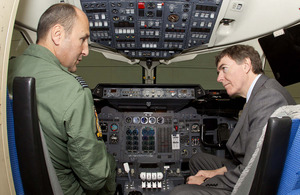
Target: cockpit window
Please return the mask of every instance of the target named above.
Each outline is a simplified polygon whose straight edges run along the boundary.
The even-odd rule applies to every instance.
[[[24,36],[23,36],[21,31],[15,28],[13,32],[11,44],[10,54],[10,58],[12,57],[21,55],[25,50],[28,46],[29,45],[27,41],[25,40]]]

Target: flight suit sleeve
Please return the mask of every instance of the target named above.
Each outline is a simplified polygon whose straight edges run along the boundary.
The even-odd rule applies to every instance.
[[[68,137],[67,146],[70,165],[77,176],[80,183],[84,189],[93,191],[101,189],[107,185],[110,186],[114,186],[114,175],[115,167],[114,159],[108,156],[104,142],[102,140],[98,140],[96,136],[96,130],[93,100],[92,99],[89,89],[85,88],[79,92],[79,94],[66,113],[64,121],[67,135]],[[116,190],[112,187],[109,187],[109,190]]]

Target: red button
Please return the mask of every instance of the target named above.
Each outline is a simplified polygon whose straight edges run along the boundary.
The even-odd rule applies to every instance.
[[[138,9],[145,9],[145,3],[143,2],[138,2]]]

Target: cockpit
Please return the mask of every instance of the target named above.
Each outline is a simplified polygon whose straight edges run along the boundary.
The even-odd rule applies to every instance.
[[[91,90],[102,134],[108,152],[114,156],[117,164],[117,194],[131,195],[140,194],[150,195],[168,194],[175,186],[183,184],[189,175],[189,160],[193,154],[204,152],[225,158],[229,156],[225,144],[237,123],[240,112],[243,108],[246,99],[229,97],[221,84],[217,82],[215,58],[224,48],[240,43],[253,46],[259,53],[264,67],[265,74],[276,79],[282,85],[286,87],[298,104],[300,103],[299,83],[300,79],[300,26],[299,21],[300,3],[292,0],[285,1],[275,0],[152,0],[66,0],[62,1],[74,5],[81,9],[88,17],[90,34],[89,44],[90,54],[78,66],[77,74],[83,77]],[[49,6],[60,1],[50,0],[29,0],[18,2],[11,45],[10,57],[20,55],[28,45],[35,42],[38,19]]]

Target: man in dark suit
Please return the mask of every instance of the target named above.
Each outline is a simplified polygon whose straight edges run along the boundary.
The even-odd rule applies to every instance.
[[[215,195],[220,194],[230,194],[234,187],[242,172],[247,165],[255,149],[263,128],[267,122],[272,113],[278,108],[285,105],[292,105],[296,104],[288,92],[275,80],[269,78],[263,74],[262,63],[259,54],[253,47],[244,45],[235,45],[224,50],[216,57],[216,61],[218,77],[217,81],[222,83],[229,96],[240,96],[246,98],[246,104],[236,126],[231,135],[226,145],[233,159],[225,159],[208,154],[202,153],[195,154],[190,160],[190,166],[191,176],[187,178],[187,184],[178,186],[171,192],[171,195],[202,194],[211,194]]]

